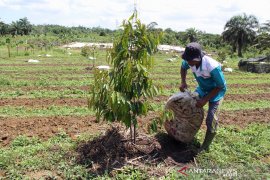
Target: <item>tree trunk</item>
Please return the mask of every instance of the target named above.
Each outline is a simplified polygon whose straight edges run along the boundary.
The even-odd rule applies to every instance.
[[[136,141],[136,126],[137,125],[133,124],[133,129],[134,127],[133,132],[133,139],[134,137],[133,142],[135,145]]]
[[[236,45],[233,45],[232,50],[234,54],[236,51]]]
[[[8,57],[10,58],[11,57],[10,50],[10,45],[7,46],[8,50]]]
[[[131,123],[130,130],[130,136],[131,140],[130,138],[131,142],[133,142],[135,145],[136,141],[136,125],[133,123]]]
[[[239,43],[238,48],[238,57],[242,57],[242,43]]]

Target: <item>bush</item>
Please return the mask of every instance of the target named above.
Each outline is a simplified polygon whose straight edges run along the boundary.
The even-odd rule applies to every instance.
[[[7,86],[11,85],[11,82],[9,80],[5,79],[0,79],[0,85],[4,85]]]
[[[89,57],[91,52],[91,48],[88,46],[84,46],[81,51],[81,55],[88,58]]]
[[[103,31],[102,30],[99,34],[99,36],[106,36],[106,33]]]
[[[218,55],[217,60],[222,63],[224,60],[225,62],[226,57],[226,53],[223,51],[219,51],[217,55],[217,57]]]

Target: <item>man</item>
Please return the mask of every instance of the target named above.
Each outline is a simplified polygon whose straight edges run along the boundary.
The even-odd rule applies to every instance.
[[[218,109],[222,101],[226,91],[226,82],[219,63],[210,57],[203,54],[201,47],[198,43],[192,42],[187,45],[184,52],[182,56],[183,61],[181,67],[181,80],[180,91],[185,91],[188,87],[186,80],[187,70],[191,69],[197,81],[199,86],[194,90],[199,94],[200,100],[197,101],[196,106],[201,108],[209,102],[209,106],[207,115],[206,120],[207,129],[204,141],[199,151],[200,152],[204,150],[208,150],[211,143],[215,137],[218,123],[217,112],[218,114]]]

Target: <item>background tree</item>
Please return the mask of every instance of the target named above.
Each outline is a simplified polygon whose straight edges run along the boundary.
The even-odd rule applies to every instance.
[[[8,28],[9,28],[8,24],[6,24],[2,21],[0,19],[0,35],[2,36],[8,34]]]
[[[166,44],[175,45],[179,44],[179,43],[176,37],[176,32],[171,29],[172,28],[168,28],[164,30],[163,35],[161,41],[162,44]]]
[[[225,46],[225,45],[222,41],[222,40],[221,36],[217,34],[201,33],[198,40],[200,44],[204,47],[218,49]]]
[[[152,97],[157,93],[157,88],[153,86],[152,81],[149,77],[149,70],[153,65],[153,59],[152,55],[157,47],[159,40],[159,35],[151,33],[147,30],[146,26],[137,19],[137,14],[135,13],[130,17],[128,21],[124,21],[122,25],[124,29],[122,34],[115,42],[111,53],[109,56],[108,62],[112,65],[112,69],[109,71],[101,71],[97,69],[94,74],[94,82],[91,86],[91,97],[89,101],[89,106],[95,110],[97,119],[103,118],[108,121],[120,121],[130,128],[131,138],[135,143],[135,138],[137,122],[137,117],[146,114],[148,110],[147,98]]]
[[[8,56],[10,59],[11,55],[10,50],[11,46],[11,42],[10,38],[6,38],[6,42],[8,51]]]
[[[88,46],[84,46],[81,51],[81,55],[85,57],[89,60],[92,61],[92,68],[96,67],[95,66],[95,64],[97,53],[97,47],[95,46],[90,46],[92,47]]]
[[[148,24],[147,27],[148,30],[155,30],[157,25],[159,25],[155,22],[152,22]]]
[[[32,26],[26,17],[19,19],[19,21],[17,22],[19,29],[19,34],[22,35],[29,35],[32,30]]]
[[[25,43],[21,40],[16,40],[15,38],[15,42],[14,40],[16,48],[16,55],[18,56],[19,51],[19,47],[22,43],[23,44]]]
[[[198,35],[199,31],[194,28],[188,28],[190,29],[186,29],[184,36],[185,39],[187,43],[194,42],[196,42],[198,39]]]
[[[259,49],[260,51],[260,52],[264,50],[270,49],[270,21],[268,20],[267,22],[262,24],[259,31],[259,35],[256,37],[255,42],[255,47]]]
[[[253,41],[256,35],[256,32],[259,26],[259,22],[255,16],[251,15],[248,16],[244,13],[245,14],[241,15],[234,16],[226,23],[224,28],[224,32],[222,33],[223,39],[231,45],[233,49],[233,52],[235,52],[237,47],[239,57],[242,57],[242,49],[244,48]]]
[[[13,21],[9,27],[9,32],[12,36],[13,38],[16,34],[17,36],[20,32],[19,24],[18,23]]]

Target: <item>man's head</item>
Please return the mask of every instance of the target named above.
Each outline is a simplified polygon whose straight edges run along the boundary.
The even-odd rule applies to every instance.
[[[202,50],[200,44],[199,44],[195,42],[191,42],[193,43],[189,43],[186,47],[184,53],[182,55],[182,59],[186,60],[190,66],[195,65],[199,63],[202,59],[203,55]]]

